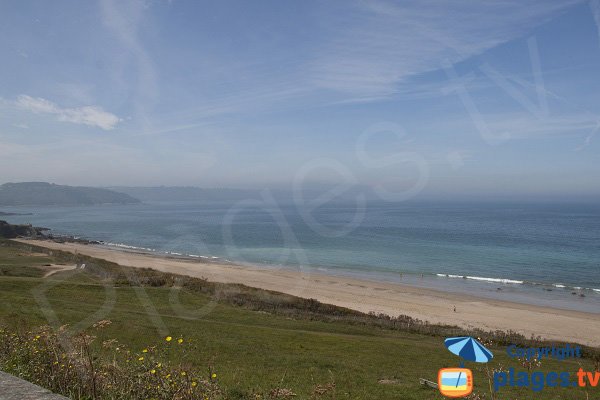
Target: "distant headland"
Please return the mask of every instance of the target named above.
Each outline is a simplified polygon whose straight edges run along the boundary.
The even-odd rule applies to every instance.
[[[25,182],[21,183],[6,183],[0,186],[0,206],[65,206],[88,205],[113,204],[134,204],[139,203],[141,201],[127,194],[107,189],[87,187],[79,187],[60,185],[43,182]],[[6,216],[8,213],[0,213]]]
[[[4,216],[27,215],[32,215],[32,213],[22,213],[4,212],[0,211],[0,216]]]

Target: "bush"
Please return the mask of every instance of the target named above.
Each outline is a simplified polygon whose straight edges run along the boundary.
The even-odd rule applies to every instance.
[[[182,359],[195,348],[181,338],[168,337],[162,342],[137,351],[131,350],[114,339],[101,340],[101,330],[111,323],[107,319],[94,324],[94,332],[81,333],[71,338],[65,326],[57,332],[52,332],[47,326],[38,330],[21,333],[0,329],[0,369],[74,399],[175,399],[179,400],[198,399],[223,399],[216,373],[210,368],[200,371],[180,365],[170,365],[165,361],[167,352],[180,351]]]

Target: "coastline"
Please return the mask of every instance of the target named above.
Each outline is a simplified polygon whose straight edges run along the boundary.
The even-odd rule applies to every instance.
[[[253,287],[281,292],[305,298],[313,298],[319,301],[365,312],[383,313],[392,316],[403,314],[433,323],[456,325],[467,328],[478,328],[488,330],[512,330],[527,336],[540,336],[546,339],[564,342],[575,342],[600,348],[600,314],[567,310],[545,306],[533,305],[448,292],[395,282],[383,282],[316,272],[312,269],[264,268],[227,263],[219,260],[198,260],[119,249],[93,244],[71,243],[58,243],[50,241],[18,239],[18,241],[52,249],[82,254],[137,268],[152,268],[160,271],[203,278],[213,281],[227,283],[238,283]]]

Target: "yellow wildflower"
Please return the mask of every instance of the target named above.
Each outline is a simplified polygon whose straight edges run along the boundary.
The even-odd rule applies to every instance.
[[[170,336],[168,336],[164,339],[168,342],[170,342],[172,339],[172,337]]]
[[[192,387],[196,387],[197,386],[197,382],[193,381],[191,384]]]
[[[153,368],[150,372],[152,373],[150,374],[155,374],[156,372],[155,368],[154,370]]]
[[[181,374],[182,376],[186,376],[186,372],[184,371],[182,371]]]
[[[214,379],[217,378],[217,374],[215,373],[214,373],[210,376]]]
[[[181,338],[179,338],[178,341],[179,344],[182,344],[184,340]]]
[[[144,357],[140,357],[139,356],[138,361],[143,361],[144,359]]]
[[[149,351],[147,349],[143,349],[142,351],[143,353],[147,353]]]

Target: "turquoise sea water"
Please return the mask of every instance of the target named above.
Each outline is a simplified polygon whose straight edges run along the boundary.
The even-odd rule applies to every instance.
[[[552,303],[560,307],[600,312],[600,205],[514,204],[369,203],[364,209],[350,203],[329,204],[312,211],[289,203],[283,204],[247,201],[239,203],[162,202],[123,206],[70,207],[10,207],[2,211],[33,213],[29,215],[1,217],[13,223],[28,223],[51,228],[53,232],[103,241],[112,246],[131,246],[153,251],[200,257],[217,257],[237,262],[313,270],[391,281],[534,303]]]

